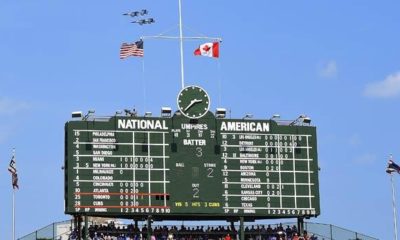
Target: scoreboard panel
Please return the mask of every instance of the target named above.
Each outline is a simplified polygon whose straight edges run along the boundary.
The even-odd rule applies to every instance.
[[[166,219],[229,219],[241,217],[256,219],[316,216],[320,214],[316,131],[316,127],[280,125],[272,120],[234,119],[217,118],[210,112],[197,119],[190,119],[178,113],[170,118],[117,116],[104,120],[80,120],[66,122],[65,130],[65,213],[70,214],[79,214],[97,216],[132,217],[151,215],[155,218]]]

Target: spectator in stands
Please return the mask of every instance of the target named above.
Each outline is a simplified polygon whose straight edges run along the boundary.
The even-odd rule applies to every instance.
[[[292,232],[297,232],[297,229],[296,225],[293,225],[292,228]]]
[[[286,230],[285,228],[286,236],[292,236],[292,230],[288,224]]]
[[[272,236],[273,232],[273,230],[271,226],[272,225],[268,225],[267,230],[267,234],[268,236]]]
[[[294,232],[292,238],[292,240],[299,240],[299,236],[298,236],[297,232]]]
[[[303,236],[304,240],[309,240],[308,232],[305,230],[303,232]]]
[[[141,233],[142,232],[143,239],[147,239],[147,229],[148,231],[146,224],[142,227]]]
[[[284,229],[282,225],[282,224],[281,222],[277,228],[278,233],[280,231],[284,231]]]

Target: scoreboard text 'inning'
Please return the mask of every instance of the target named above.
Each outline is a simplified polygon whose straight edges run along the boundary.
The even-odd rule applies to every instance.
[[[144,117],[118,116],[107,119],[80,120],[67,122],[65,128],[65,202],[66,213],[94,216],[107,216],[131,218],[150,215],[160,219],[233,219],[241,217],[256,219],[314,216],[320,215],[317,152],[316,128],[312,126],[296,126],[280,124],[272,120],[234,119],[216,118],[210,111],[203,115],[194,113],[192,119],[178,113],[171,117]],[[195,102],[191,101],[189,106],[181,106],[188,114]]]

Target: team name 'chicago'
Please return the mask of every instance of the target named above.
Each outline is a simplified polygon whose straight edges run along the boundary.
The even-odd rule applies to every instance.
[[[158,120],[132,119],[118,119],[118,128],[123,129],[143,129],[162,130],[168,130],[165,120]]]
[[[222,122],[221,125],[221,131],[236,131],[255,132],[269,132],[269,123],[263,122]]]

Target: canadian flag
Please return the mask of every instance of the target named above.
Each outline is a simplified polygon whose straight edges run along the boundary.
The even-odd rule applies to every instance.
[[[201,45],[194,51],[194,55],[199,55],[203,56],[219,58],[219,42],[214,42],[212,43],[205,43]]]

